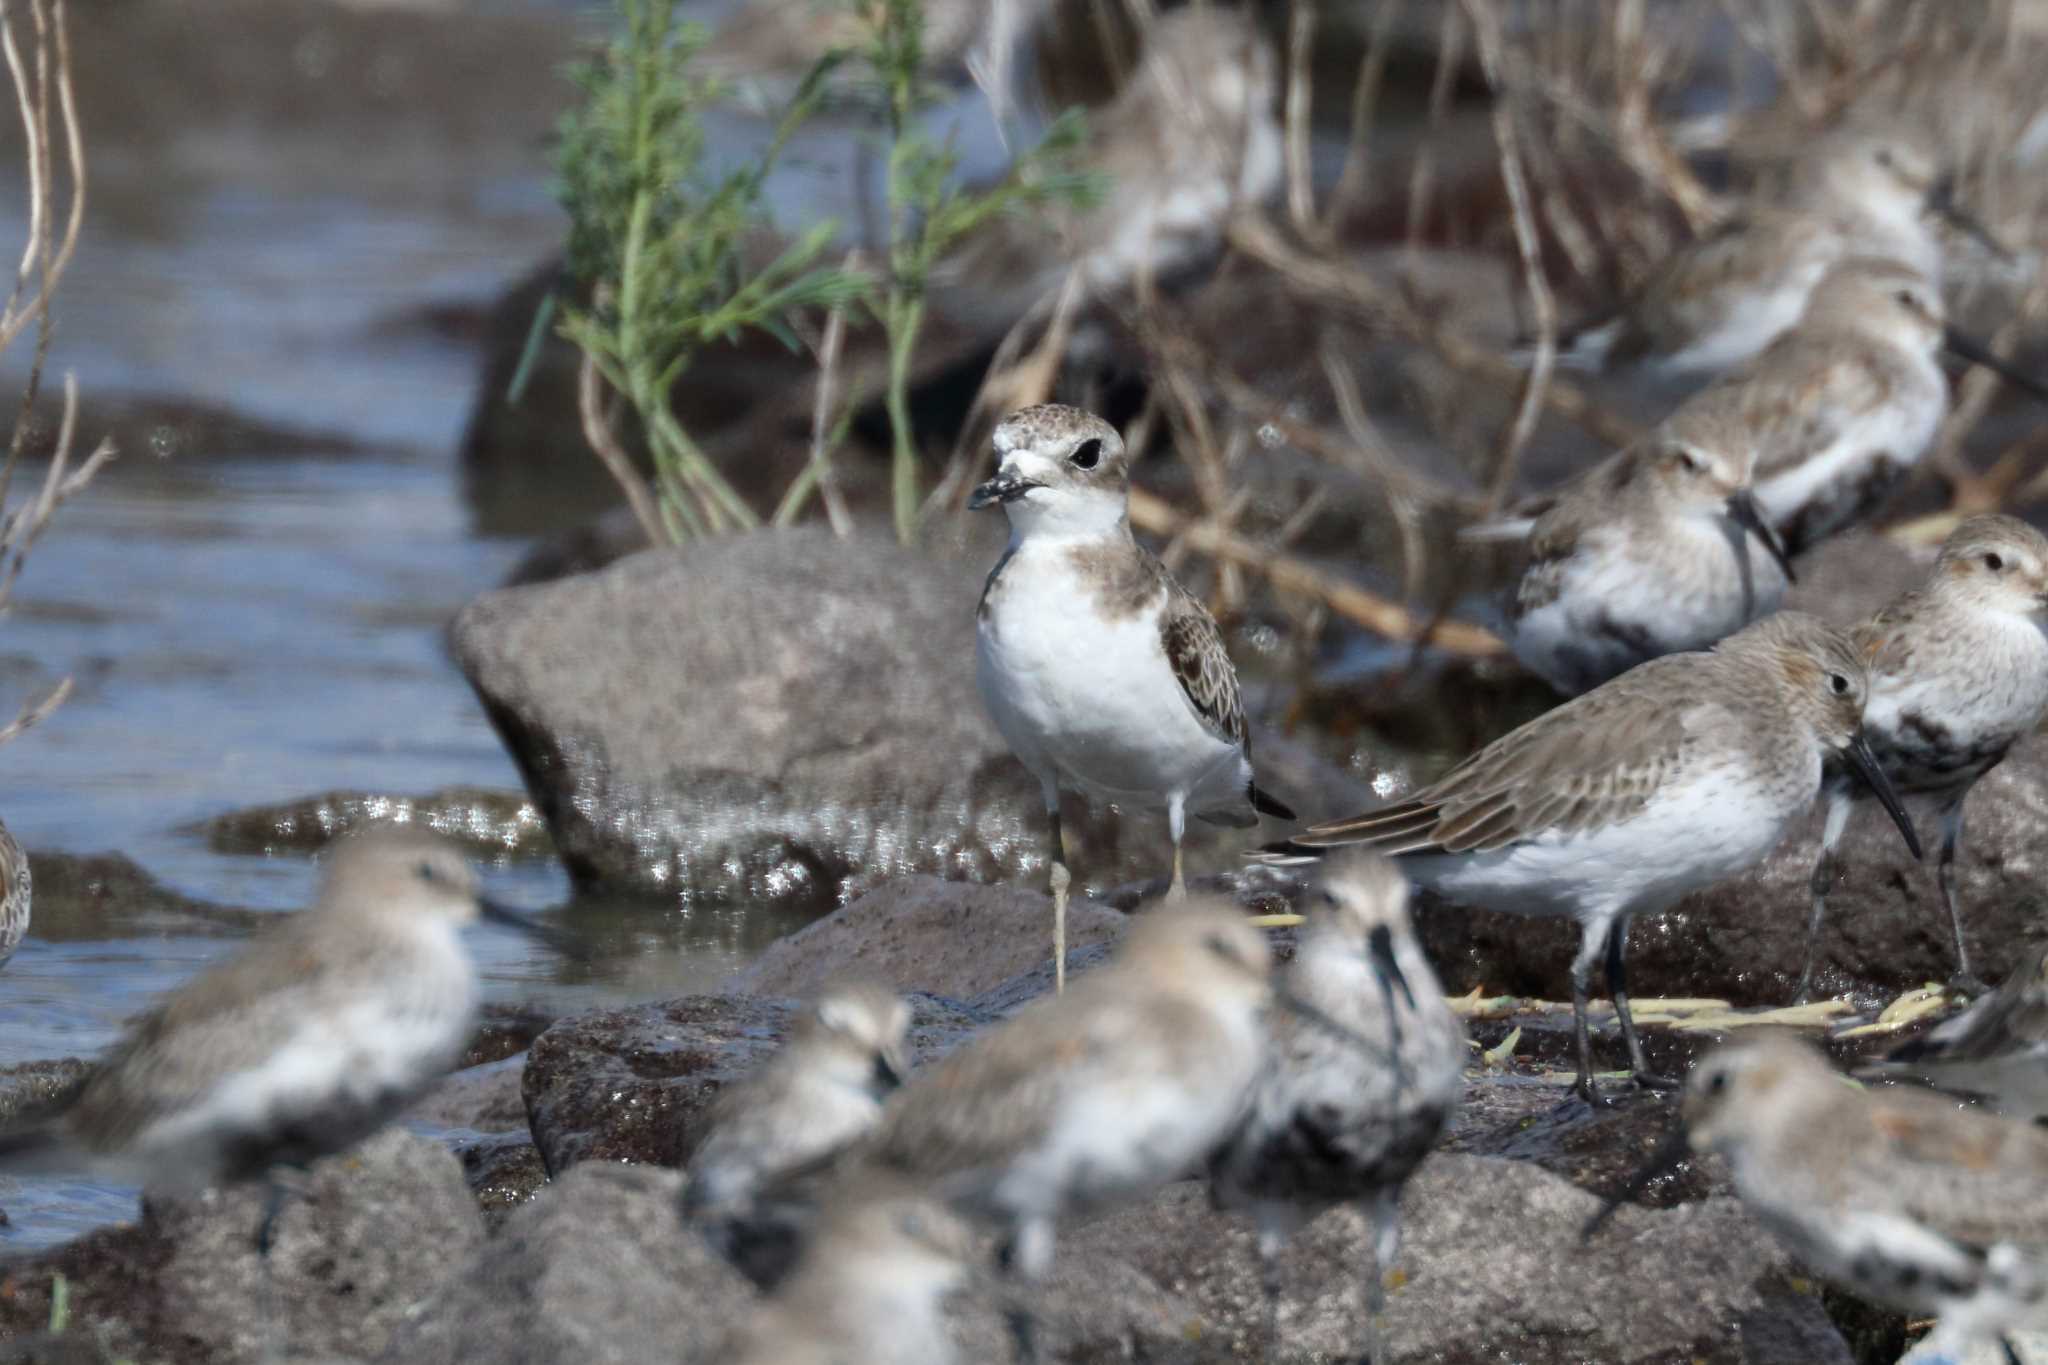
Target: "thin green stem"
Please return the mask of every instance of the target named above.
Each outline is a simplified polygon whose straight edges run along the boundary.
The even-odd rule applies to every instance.
[[[914,539],[918,529],[920,509],[917,462],[909,403],[909,383],[911,364],[923,315],[923,299],[900,288],[892,289],[888,305],[889,365],[886,406],[892,429],[892,508],[898,540],[908,546]]]

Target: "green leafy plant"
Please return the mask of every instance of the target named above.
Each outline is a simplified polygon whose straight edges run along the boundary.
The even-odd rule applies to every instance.
[[[714,177],[705,170],[705,134],[699,114],[719,93],[717,82],[691,74],[690,61],[705,39],[701,26],[677,22],[675,0],[620,0],[622,31],[611,45],[575,73],[585,98],[564,122],[558,159],[560,196],[571,217],[566,268],[585,289],[585,303],[563,304],[561,329],[636,416],[653,460],[659,519],[648,531],[671,541],[759,525],[759,518],[677,421],[669,397],[700,348],[760,328],[796,346],[789,319],[804,310],[837,308],[864,296],[871,282],[859,273],[817,264],[838,231],[833,221],[817,222],[764,264],[748,258],[763,238],[762,188],[788,140],[814,109],[835,57],[820,63],[808,76],[765,151],[751,163]],[[586,404],[586,430],[632,499],[638,476]],[[644,487],[634,504],[644,523],[657,518],[644,504]]]

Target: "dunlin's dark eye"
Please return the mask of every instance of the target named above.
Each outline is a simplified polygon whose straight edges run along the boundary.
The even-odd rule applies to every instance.
[[[1707,1079],[1705,1086],[1705,1092],[1710,1096],[1718,1096],[1726,1090],[1728,1082],[1728,1074],[1723,1071],[1714,1071]]]
[[[1843,675],[1838,673],[1830,675],[1830,685],[1834,693],[1839,696],[1848,694],[1851,688],[1850,681]]]
[[[1893,158],[1888,149],[1880,148],[1875,151],[1874,157],[1876,164],[1889,168],[1893,163]]]
[[[1986,568],[1994,572],[2002,571],[2004,564],[2003,557],[1994,552],[1985,554],[1982,559]]]
[[[1098,438],[1091,438],[1078,446],[1069,457],[1072,464],[1081,469],[1094,469],[1100,461],[1102,449],[1102,441]]]
[[[1240,956],[1235,946],[1220,934],[1210,934],[1204,940],[1204,946],[1221,958],[1234,962],[1240,960]]]
[[[416,867],[416,873],[421,880],[431,882],[437,880],[437,873],[432,863],[423,859]]]
[[[1678,463],[1686,472],[1696,474],[1701,473],[1704,468],[1703,461],[1689,449],[1682,447],[1676,447],[1673,452]]]

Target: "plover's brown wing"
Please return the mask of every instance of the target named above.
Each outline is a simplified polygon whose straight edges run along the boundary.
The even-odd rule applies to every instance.
[[[1836,1202],[1848,1209],[1898,1212],[1963,1245],[1983,1248],[2002,1241],[2048,1245],[2048,1133],[2032,1125],[1968,1109],[1928,1092],[1901,1090],[1874,1095],[1856,1128],[1833,1135],[1827,1147],[1837,1158],[1824,1177]]]
[[[1311,848],[1366,842],[1389,854],[1482,852],[1504,848],[1540,834],[1580,832],[1621,822],[1644,807],[1668,772],[1681,761],[1687,734],[1673,701],[1695,696],[1682,671],[1707,665],[1702,655],[1675,655],[1652,661],[1549,712],[1490,745],[1411,798],[1378,811],[1310,827],[1289,842]]]
[[[1237,676],[1218,626],[1203,605],[1161,569],[1168,593],[1161,621],[1161,644],[1185,698],[1206,726],[1220,738],[1244,745],[1246,728]]]

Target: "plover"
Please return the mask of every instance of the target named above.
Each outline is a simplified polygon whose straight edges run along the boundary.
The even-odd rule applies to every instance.
[[[1753,448],[1741,423],[1706,411],[1676,416],[1638,444],[1604,461],[1544,501],[1533,520],[1475,528],[1477,538],[1496,538],[1527,526],[1527,558],[1508,607],[1512,648],[1523,665],[1568,696],[1584,692],[1653,657],[1709,646],[1778,607],[1793,575],[1781,542],[1760,515],[1749,484]]]
[[[1076,408],[1044,404],[1013,413],[993,432],[999,471],[973,492],[969,507],[1002,506],[1011,527],[1008,547],[989,575],[978,608],[977,676],[984,702],[1000,733],[1040,783],[1049,822],[1056,974],[1064,989],[1064,921],[1070,879],[1061,838],[1058,797],[1063,787],[1118,805],[1165,810],[1173,846],[1172,891],[1185,895],[1181,848],[1187,815],[1239,828],[1254,826],[1260,813],[1291,819],[1291,811],[1255,787],[1236,673],[1214,619],[1133,537],[1126,514],[1129,472],[1124,442],[1108,422]]]
[[[1820,791],[1825,758],[1838,756],[1873,785],[1917,857],[1918,839],[1859,731],[1868,683],[1864,664],[1846,636],[1809,615],[1781,611],[1729,637],[1710,651],[1669,655],[1650,661],[1514,730],[1418,793],[1381,810],[1317,826],[1266,850],[1267,861],[1291,861],[1361,842],[1396,857],[1411,880],[1453,901],[1512,914],[1571,917],[1581,925],[1581,946],[1571,965],[1579,1094],[1597,1103],[1586,1014],[1591,973],[1604,954],[1606,976],[1637,1083],[1658,1088],[1671,1084],[1649,1071],[1629,1008],[1623,963],[1628,922],[1639,913],[1657,911],[1760,862]]]
[[[887,1104],[880,1127],[862,1153],[865,1163],[898,1173],[1002,1231],[1008,1268],[1029,1281],[1042,1276],[1053,1260],[1057,1222],[1133,1198],[1195,1171],[1242,1118],[1249,1090],[1267,1054],[1262,1014],[1272,994],[1266,936],[1231,906],[1174,902],[1140,914],[1115,956],[1064,995],[1042,998],[925,1069]],[[1019,1317],[1019,1336],[1029,1342],[1028,1322]]]
[[[1970,965],[1955,895],[1953,865],[1963,835],[1964,805],[1971,788],[2048,715],[2048,536],[2009,515],[1981,515],[1966,520],[1948,537],[1925,585],[1906,593],[1855,628],[1853,636],[1872,678],[1863,727],[1871,754],[1897,792],[1922,799],[1939,814],[1943,828],[1937,878],[1954,936],[1958,978],[1971,983]],[[1827,816],[1813,877],[1808,959],[1800,984],[1802,996],[1810,984],[1815,946],[1837,865],[1834,852],[1859,792],[1839,773],[1829,783]]]
[[[1940,279],[1940,248],[1928,216],[1946,215],[1981,237],[1985,231],[1955,207],[1940,176],[1932,140],[1915,130],[1855,126],[1818,139],[1798,158],[1785,179],[1786,189],[1760,192],[1720,226],[1674,253],[1655,270],[1638,292],[1612,314],[1574,330],[1561,342],[1560,363],[1585,368],[1638,367],[1670,376],[1713,374],[1750,360],[1800,319],[1809,295],[1831,265],[1848,255],[1869,255],[1900,261],[1926,280]]]
[[[1766,1035],[1728,1044],[1702,1060],[1687,1080],[1678,1133],[1588,1228],[1589,1234],[1618,1203],[1692,1150],[1723,1155],[1741,1199],[1799,1260],[1867,1299],[1913,1314],[1939,1317],[1925,1349],[1959,1359],[1975,1344],[2001,1341],[2010,1332],[2048,1320],[2048,1132],[1973,1110],[1931,1093],[1899,1088],[1866,1091],[1839,1075],[1814,1048],[1789,1035]]]
[[[842,1362],[885,1362],[889,1365],[949,1365],[957,1356],[942,1310],[947,1294],[970,1280],[974,1243],[971,1228],[948,1209],[899,1181],[869,1175],[837,1194],[795,1269],[717,1357],[729,1365],[838,1365]]]
[[[1375,1261],[1368,1275],[1370,1361],[1385,1360],[1380,1331],[1385,1276],[1394,1269],[1400,1242],[1399,1201],[1404,1182],[1442,1136],[1462,1095],[1466,1037],[1416,939],[1407,912],[1408,888],[1391,861],[1355,848],[1334,854],[1321,869],[1320,901],[1284,974],[1288,989],[1374,1045],[1369,1052],[1294,1014],[1275,1017],[1271,1060],[1254,1085],[1249,1115],[1210,1163],[1211,1190],[1218,1207],[1247,1209],[1254,1219],[1267,1309],[1267,1353],[1279,1360],[1280,1250],[1297,1229],[1339,1203],[1357,1202],[1373,1224]]]
[[[801,1014],[784,1049],[720,1095],[707,1118],[707,1133],[688,1161],[683,1210],[728,1257],[757,1279],[776,1279],[789,1254],[778,1208],[764,1212],[755,1208],[758,1193],[821,1168],[872,1130],[881,1115],[883,1102],[903,1081],[911,1008],[900,996],[875,982],[845,981],[828,986]]]
[[[2048,1118],[2048,944],[2030,952],[1999,987],[1961,1013],[1898,1048],[1882,1061],[1867,1065],[1857,1073],[1875,1079],[1909,1080],[1980,1098],[2008,1116],[2038,1122]]]
[[[1949,407],[1949,385],[1936,359],[1943,347],[1990,367],[2016,385],[2040,395],[2041,387],[2000,360],[1983,345],[1947,326],[1939,291],[1913,268],[1895,261],[1855,255],[1833,265],[1814,291],[1800,321],[1749,363],[1687,401],[1673,420],[1702,416],[1742,431],[1753,452],[1755,498],[1794,555],[1876,511],[1927,450]]]
[[[1211,6],[1169,10],[1149,27],[1140,63],[1111,105],[1091,115],[1081,165],[1103,185],[1103,195],[1090,204],[1064,205],[993,219],[946,259],[933,279],[942,312],[1006,328],[1035,304],[1057,294],[1070,269],[1078,268],[1089,293],[1102,296],[1127,288],[1143,271],[1163,280],[1200,265],[1217,253],[1232,212],[1267,201],[1279,190],[1284,173],[1283,136],[1274,109],[1279,88],[1278,61],[1271,47],[1245,11]]]
[[[26,855],[4,823],[0,823],[0,965],[11,959],[25,936],[31,920],[32,892],[31,868]]]
[[[478,978],[459,931],[480,916],[532,934],[546,932],[521,915],[481,898],[475,873],[456,848],[436,835],[387,828],[353,836],[334,847],[316,905],[269,928],[237,956],[198,975],[129,1027],[63,1111],[42,1124],[0,1136],[0,1168],[17,1173],[80,1171],[148,1187],[186,1190],[271,1175],[274,1199],[262,1233],[266,1235],[283,1187],[272,1174],[345,1149],[383,1126],[458,1062],[473,1033],[478,1001]]]

